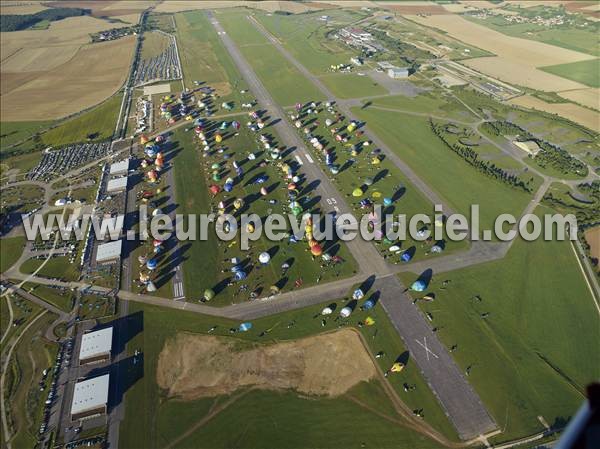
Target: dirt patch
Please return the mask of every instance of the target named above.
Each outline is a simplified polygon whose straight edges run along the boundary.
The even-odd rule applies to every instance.
[[[350,330],[343,330],[332,333],[305,338],[300,340],[269,345],[255,345],[239,350],[240,341],[232,338],[181,333],[166,342],[159,356],[157,371],[157,383],[169,396],[189,400],[232,393],[242,387],[252,387],[275,390],[292,389],[304,394],[331,396],[339,396],[360,382],[369,380],[376,375],[375,367],[357,334]]]
[[[585,231],[584,235],[587,242],[590,246],[590,252],[593,257],[600,260],[600,227],[596,227]]]

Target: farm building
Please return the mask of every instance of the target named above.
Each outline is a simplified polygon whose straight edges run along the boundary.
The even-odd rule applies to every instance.
[[[93,378],[84,380],[76,383],[74,389],[73,398],[71,408],[71,417],[72,421],[88,418],[99,415],[106,414],[107,410],[110,374],[106,374]]]
[[[110,360],[111,355],[113,331],[113,326],[82,334],[81,345],[79,353],[79,364],[82,365]]]
[[[113,163],[110,167],[110,174],[111,176],[122,175],[126,174],[129,169],[130,161],[129,157],[126,159]]]
[[[122,250],[122,240],[117,240],[106,243],[98,245],[97,249],[96,258],[96,263],[106,263],[115,262],[119,260],[121,256]]]
[[[395,79],[407,78],[409,75],[409,69],[407,68],[403,68],[393,67],[388,69],[387,73],[390,78]]]
[[[117,193],[126,190],[127,186],[127,176],[123,176],[123,177],[112,179],[108,181],[107,186],[107,192],[110,193]]]

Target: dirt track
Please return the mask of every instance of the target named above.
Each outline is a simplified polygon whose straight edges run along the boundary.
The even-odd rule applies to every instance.
[[[239,340],[219,337],[187,334],[180,334],[166,343],[159,356],[157,371],[157,381],[159,386],[168,392],[169,396],[190,400],[232,393],[241,388],[251,386],[264,389],[293,389],[304,394],[330,396],[339,396],[360,382],[369,380],[376,375],[375,367],[356,333],[349,330],[342,330],[330,334],[311,337],[291,342],[286,342],[269,345],[257,345],[241,348]]]

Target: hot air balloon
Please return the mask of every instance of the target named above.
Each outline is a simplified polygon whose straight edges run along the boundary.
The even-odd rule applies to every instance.
[[[399,362],[397,362],[393,364],[390,370],[392,372],[400,372],[403,370],[404,366],[405,365]]]
[[[153,270],[157,268],[157,261],[154,259],[150,259],[146,262],[146,266],[149,270]]]
[[[415,291],[420,292],[424,291],[427,286],[427,284],[422,280],[416,280],[411,286],[411,290]]]
[[[140,142],[142,145],[147,143],[149,139],[148,138],[146,135],[142,134],[140,137]]]
[[[207,289],[204,291],[203,298],[205,301],[209,301],[214,298],[215,294],[215,292],[211,289]]]
[[[221,143],[222,142],[222,138],[221,134],[217,133],[215,136],[215,140],[217,143]]]
[[[244,322],[246,323],[241,323],[238,329],[241,332],[245,332],[250,330],[253,326],[251,322]]]
[[[149,275],[143,272],[140,272],[139,277],[140,282],[144,283],[148,282],[149,278]]]
[[[321,315],[329,315],[333,313],[333,310],[330,306],[326,307],[321,311]]]
[[[384,207],[385,206],[390,206],[393,202],[391,198],[385,197],[383,200]]]
[[[212,184],[209,188],[209,190],[213,196],[218,194],[220,191],[220,187],[214,184]]]
[[[261,195],[264,196],[268,195],[268,192],[266,188],[264,187],[263,186],[260,190]]]
[[[345,307],[340,310],[340,315],[342,318],[346,318],[350,316],[352,312],[352,309],[349,307]]]
[[[355,188],[352,193],[352,196],[357,197],[359,197],[363,195],[363,192],[361,188]]]
[[[410,252],[406,251],[405,252],[401,254],[400,259],[404,262],[409,262],[412,258],[412,256]]]
[[[236,271],[234,277],[236,281],[240,281],[246,278],[247,275],[246,274],[244,271]]]
[[[361,308],[363,310],[369,310],[373,308],[375,304],[376,303],[372,300],[370,299],[366,301]]]
[[[158,289],[157,288],[153,282],[151,281],[146,284],[146,288],[147,292],[154,292]]]
[[[259,255],[259,259],[260,263],[265,264],[269,263],[269,262],[271,258],[268,252],[263,252]]]
[[[231,191],[233,188],[233,183],[227,182],[224,185],[223,189],[227,192],[231,192]]]
[[[356,289],[353,293],[352,298],[355,300],[359,300],[363,298],[364,296],[364,291],[363,293],[362,289]]]
[[[233,202],[234,207],[236,210],[241,208],[244,204],[244,200],[240,198],[236,198],[238,199],[234,200],[234,204]]]
[[[320,256],[322,253],[322,247],[318,244],[312,247],[311,248],[311,254],[314,256]]]

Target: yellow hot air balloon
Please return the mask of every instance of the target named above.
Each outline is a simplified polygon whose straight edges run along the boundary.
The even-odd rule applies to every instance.
[[[375,324],[375,320],[371,317],[370,316],[366,318],[364,323],[368,326],[371,326]]]
[[[397,362],[393,364],[390,370],[392,372],[400,372],[403,370],[404,366],[405,365],[399,362]]]
[[[378,157],[373,157],[371,161],[371,164],[374,165],[379,165],[381,161]]]
[[[216,134],[215,139],[215,140],[217,143],[221,143],[222,141],[222,136],[220,134]]]

